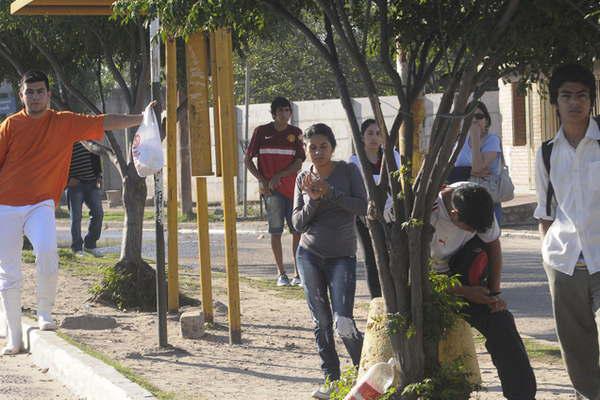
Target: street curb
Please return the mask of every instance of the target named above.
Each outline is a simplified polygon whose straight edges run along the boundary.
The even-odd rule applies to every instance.
[[[67,387],[75,395],[88,400],[143,400],[156,399],[151,393],[127,379],[112,367],[89,355],[59,337],[54,331],[40,331],[35,322],[23,317],[23,337],[25,348],[32,356],[32,360],[39,368],[48,368],[48,373]]]

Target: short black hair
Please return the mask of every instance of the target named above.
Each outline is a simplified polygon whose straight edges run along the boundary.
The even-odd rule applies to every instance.
[[[337,143],[333,132],[331,128],[327,125],[323,123],[312,124],[309,128],[307,128],[304,134],[304,139],[309,139],[314,136],[319,135],[325,136],[331,145],[334,150]]]
[[[484,115],[485,116],[487,128],[489,128],[491,125],[491,117],[488,110],[486,106],[483,102],[479,101],[477,101],[475,110],[480,109]]]
[[[572,63],[568,64],[564,64],[557,67],[553,70],[549,83],[550,104],[557,105],[558,92],[559,88],[566,82],[576,82],[582,84],[588,88],[591,104],[593,107],[596,99],[596,84],[594,74],[587,68],[579,64]]]
[[[370,118],[363,121],[360,128],[360,133],[363,137],[368,127],[373,124],[377,124],[376,120],[372,118]]]
[[[20,88],[24,87],[25,83],[44,82],[45,86],[46,86],[46,90],[50,91],[49,81],[47,76],[44,72],[37,70],[31,70],[24,73],[21,78],[20,83]]]
[[[289,107],[291,111],[291,105],[290,101],[286,98],[282,97],[277,97],[272,101],[271,106],[271,112],[272,116],[275,116],[277,109],[283,107]]]
[[[453,189],[451,200],[452,207],[458,211],[458,220],[474,229],[479,233],[483,233],[492,227],[494,219],[494,204],[490,194],[485,188],[475,183],[466,183]]]

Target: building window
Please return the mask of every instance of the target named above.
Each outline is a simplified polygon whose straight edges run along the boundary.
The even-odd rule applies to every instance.
[[[518,83],[511,83],[512,101],[513,106],[512,110],[513,132],[513,146],[523,146],[527,144],[526,119],[526,96],[524,92],[518,89]]]

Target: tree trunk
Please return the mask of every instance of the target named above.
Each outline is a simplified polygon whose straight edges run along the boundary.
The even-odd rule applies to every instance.
[[[180,193],[182,212],[187,220],[192,220],[194,213],[193,214],[191,172],[190,139],[188,126],[187,107],[186,95],[184,90],[179,90],[179,96],[177,132],[179,138],[180,150],[180,175],[179,179],[180,185]]]
[[[96,294],[96,300],[123,308],[138,308],[145,311],[154,311],[156,306],[155,271],[142,259],[142,237],[145,199],[147,192],[145,180],[137,175],[133,163],[129,162],[126,174],[123,179],[123,202],[125,209],[123,236],[120,259],[114,268],[114,273],[105,274],[101,291]]]

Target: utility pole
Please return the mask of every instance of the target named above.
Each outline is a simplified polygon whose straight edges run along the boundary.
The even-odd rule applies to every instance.
[[[245,115],[244,136],[244,140],[243,149],[245,154],[248,145],[249,127],[249,106],[250,100],[249,101],[250,86],[250,72],[249,63],[246,59],[245,68]],[[247,192],[248,184],[247,168],[244,168],[243,183],[243,217],[246,218],[247,216],[247,200],[248,196]]]
[[[163,196],[163,173],[161,168],[154,176],[155,222],[156,244],[156,286],[158,327],[159,347],[168,347],[167,334],[167,297],[165,281],[165,249],[164,228],[163,223],[164,219]],[[159,19],[154,19],[151,23],[149,37],[150,41],[151,93],[152,99],[157,101],[162,106],[161,97],[160,74],[160,52]],[[157,121],[161,121],[160,115],[157,115]]]

